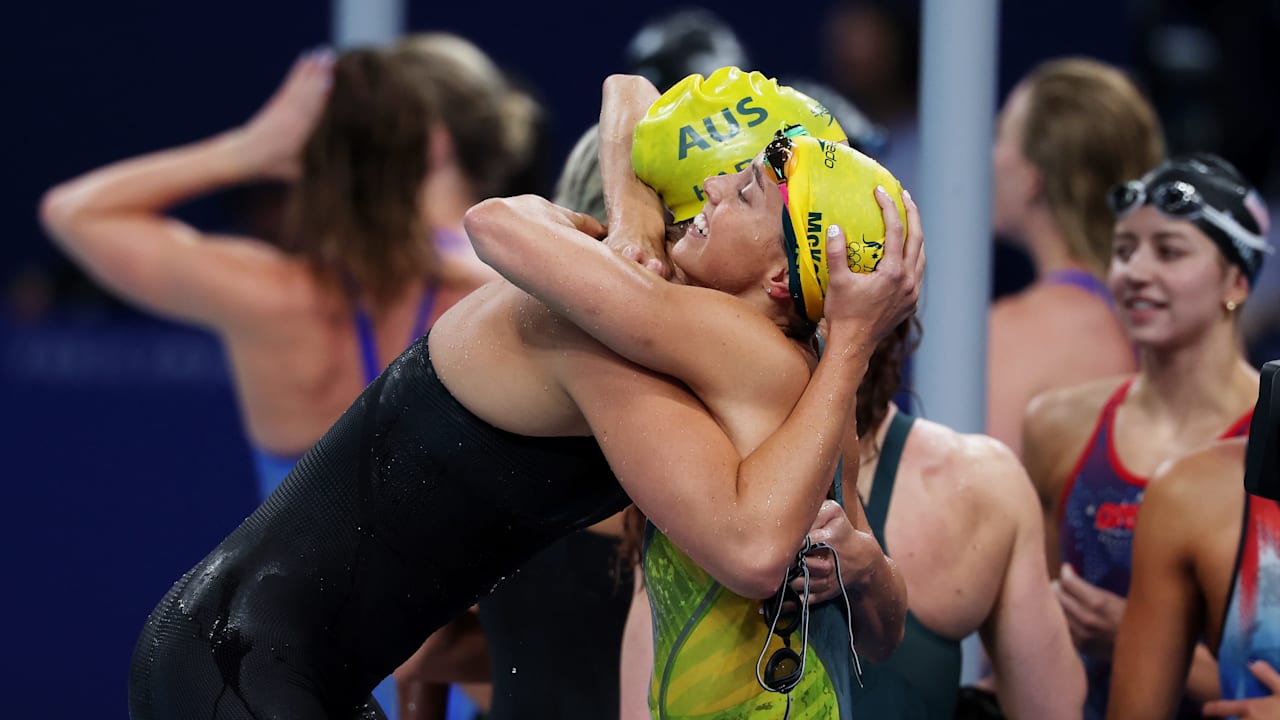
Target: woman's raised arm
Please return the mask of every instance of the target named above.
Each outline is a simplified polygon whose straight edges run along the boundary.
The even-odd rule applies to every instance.
[[[237,310],[279,285],[283,256],[266,244],[225,237],[222,242],[164,214],[173,205],[216,189],[265,177],[287,177],[296,171],[296,155],[326,100],[331,75],[332,55],[323,52],[307,54],[296,63],[278,92],[248,125],[200,142],[115,163],[63,183],[47,192],[41,204],[41,219],[49,235],[76,262],[115,293],[151,311],[186,321],[218,326],[240,314]]]

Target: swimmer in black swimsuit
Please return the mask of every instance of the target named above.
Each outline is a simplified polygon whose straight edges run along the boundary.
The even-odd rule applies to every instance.
[[[807,343],[787,336],[781,328],[805,328],[789,290],[779,185],[766,181],[763,157],[737,175],[709,179],[705,221],[666,259],[660,256],[664,229],[657,199],[630,173],[630,133],[611,128],[603,161],[613,234],[603,245],[599,223],[531,197],[483,203],[468,213],[468,230],[483,258],[500,269],[523,247],[526,292],[504,281],[486,286],[459,303],[373,383],[257,511],[173,588],[149,618],[134,656],[129,710],[134,718],[379,717],[367,693],[432,631],[470,605],[540,548],[623,507],[626,494],[688,554],[738,593],[762,598],[775,590],[825,494],[839,451],[853,418],[856,387],[875,343],[913,308],[923,261],[918,213],[908,200],[908,233],[892,200],[844,174],[822,181],[878,201],[887,232],[880,270],[857,277],[840,263],[831,268],[827,292],[806,296],[817,315],[829,295],[827,351],[817,365]],[[605,93],[630,98],[618,125],[634,124],[657,93],[640,78],[614,77]],[[808,138],[784,167],[798,179],[825,159]],[[669,268],[694,288],[660,281],[649,270]],[[826,238],[843,255],[843,233]]]

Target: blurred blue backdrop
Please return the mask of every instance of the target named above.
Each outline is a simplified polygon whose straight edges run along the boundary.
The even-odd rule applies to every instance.
[[[324,43],[331,33],[326,2],[224,0],[218,3],[48,1],[7,7],[4,65],[5,192],[0,195],[5,225],[0,250],[0,285],[8,293],[0,334],[0,472],[6,494],[3,544],[8,630],[4,674],[10,698],[0,713],[7,717],[124,718],[128,662],[139,627],[165,589],[253,509],[254,485],[221,350],[214,337],[141,316],[104,298],[61,260],[35,222],[39,194],[58,181],[112,160],[200,138],[245,121],[274,88],[299,50]],[[551,112],[553,169],[597,114],[601,80],[622,67],[622,47],[645,20],[686,3],[605,3],[570,0],[557,3],[410,3],[408,28],[450,30],[470,38],[535,90]],[[1128,66],[1134,46],[1134,26],[1126,5],[1105,0],[1006,3],[1002,11],[1000,95],[1037,60],[1066,53],[1087,54]],[[827,1],[784,17],[778,2],[747,1],[711,6],[738,30],[757,68],[773,75],[823,77],[818,41]],[[15,310],[23,276],[51,277],[51,297],[35,312]],[[227,198],[213,198],[181,210],[204,228],[230,223]]]

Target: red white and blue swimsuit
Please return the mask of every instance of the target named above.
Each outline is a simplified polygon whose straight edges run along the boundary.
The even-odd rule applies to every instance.
[[[1128,594],[1132,572],[1132,539],[1137,514],[1148,480],[1133,473],[1123,466],[1116,452],[1113,435],[1116,410],[1125,398],[1132,383],[1132,378],[1122,384],[1108,400],[1104,407],[1091,440],[1083,452],[1064,489],[1059,514],[1061,558],[1088,582],[1125,598]],[[1088,693],[1084,718],[1105,718],[1110,683],[1111,661],[1082,656],[1088,679]],[[1221,436],[1225,438],[1247,435],[1252,414],[1252,409]]]

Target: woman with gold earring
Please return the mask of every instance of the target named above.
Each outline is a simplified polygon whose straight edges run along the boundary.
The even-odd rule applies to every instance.
[[[1041,395],[1029,405],[1025,427],[1025,461],[1046,512],[1046,548],[1057,594],[1089,676],[1085,718],[1101,718],[1108,700],[1112,648],[1132,576],[1132,532],[1148,480],[1162,463],[1218,438],[1245,435],[1258,390],[1258,373],[1243,356],[1236,334],[1237,310],[1246,300],[1265,253],[1268,218],[1258,195],[1233,166],[1213,155],[1189,155],[1167,160],[1142,177],[1115,187],[1107,200],[1116,216],[1108,281],[1128,336],[1138,350],[1137,375],[1104,380]],[[1200,702],[1217,696],[1216,668],[1209,652],[1201,645],[1188,677],[1187,696]],[[1184,710],[1200,714],[1184,702]]]

